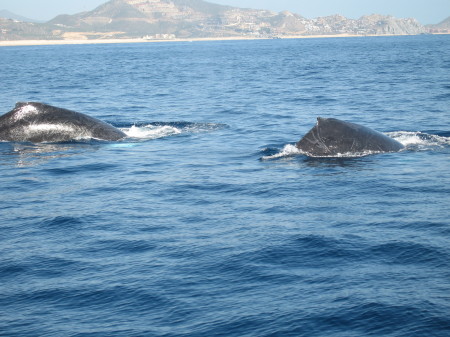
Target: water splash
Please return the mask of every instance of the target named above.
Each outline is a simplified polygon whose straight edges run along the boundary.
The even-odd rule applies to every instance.
[[[140,125],[133,125],[130,127],[126,127],[120,128],[128,137],[133,139],[148,140],[162,138],[180,134],[210,132],[226,127],[226,124],[208,123],[175,122],[157,122],[153,123]]]
[[[386,133],[388,136],[398,141],[404,145],[408,150],[423,151],[431,150],[445,147],[450,146],[450,137],[448,137],[420,132],[397,131],[397,132]]]
[[[122,128],[121,130],[130,138],[146,140],[156,139],[170,136],[175,135],[182,133],[182,131],[175,127],[165,125],[163,126],[148,125],[144,126],[136,126],[134,125],[129,128]]]
[[[303,152],[294,145],[292,144],[286,144],[279,152],[272,155],[267,155],[262,157],[261,159],[264,160],[272,160],[276,159],[289,157],[301,154],[305,154]]]

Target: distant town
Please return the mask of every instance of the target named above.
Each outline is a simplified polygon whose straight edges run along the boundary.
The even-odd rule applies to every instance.
[[[374,14],[364,16],[358,19],[351,19],[338,15],[309,19],[288,11],[276,12],[266,10],[238,8],[220,5],[200,0],[192,0],[188,2],[181,0],[112,0],[90,11],[71,15],[60,15],[47,22],[43,23],[24,18],[4,10],[0,11],[0,41],[29,40],[69,40],[128,39],[163,40],[202,38],[276,38],[310,36],[334,36],[399,35],[450,34],[450,17],[440,23],[424,26],[413,18],[399,18]]]

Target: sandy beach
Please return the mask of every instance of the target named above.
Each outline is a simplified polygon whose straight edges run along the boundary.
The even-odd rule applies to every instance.
[[[202,38],[180,39],[144,39],[140,38],[132,39],[75,39],[53,40],[22,40],[0,41],[0,47],[9,46],[28,46],[51,45],[69,45],[92,44],[110,44],[133,43],[143,43],[166,42],[181,42],[214,41],[252,40],[258,40],[273,39],[271,38],[241,37],[222,37],[220,38]],[[340,34],[342,35],[316,35],[306,36],[302,35],[284,36],[281,39],[294,39],[317,38],[327,38],[350,37],[364,37],[360,35]]]
[[[247,40],[260,40],[275,39],[272,38],[236,36],[234,37],[206,38],[198,38],[182,39],[178,38],[170,39],[146,39],[142,38],[128,39],[74,39],[52,40],[22,40],[0,41],[0,47],[11,46],[28,46],[51,45],[70,45],[93,44],[111,44],[134,43],[144,43],[167,42],[186,42],[209,41],[224,41]],[[279,37],[282,39],[299,39],[322,38],[334,38],[380,36],[381,37],[397,36],[399,35],[362,35],[342,34],[336,35],[296,35]],[[449,35],[445,33],[437,33],[431,35]]]

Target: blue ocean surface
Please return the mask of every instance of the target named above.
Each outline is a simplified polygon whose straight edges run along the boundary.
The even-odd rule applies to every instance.
[[[84,140],[62,143],[40,143],[0,142],[0,336],[356,336],[450,336],[450,36],[385,37],[87,45],[0,47],[0,113],[10,111],[18,101],[38,101],[84,113],[108,122],[128,133],[127,139],[115,142]],[[314,125],[318,116],[339,118],[384,132],[406,146],[401,152],[349,157],[311,158],[299,153],[293,145]]]

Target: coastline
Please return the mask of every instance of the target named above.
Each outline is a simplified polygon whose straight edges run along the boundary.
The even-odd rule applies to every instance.
[[[131,43],[180,42],[190,42],[213,41],[225,41],[248,40],[269,40],[274,38],[263,38],[239,36],[235,37],[205,38],[176,39],[145,39],[141,38],[129,39],[75,39],[53,40],[22,40],[0,41],[0,47],[17,46],[33,46],[56,45],[75,45],[98,44],[116,44]],[[300,35],[284,36],[280,39],[299,39],[322,38],[335,38],[379,36],[385,37],[396,36],[398,35],[363,35],[341,34],[336,35]],[[448,34],[429,34],[432,35],[450,35]]]
[[[237,37],[203,38],[185,38],[163,39],[145,39],[141,38],[127,39],[76,39],[50,40],[22,40],[0,41],[0,47],[11,46],[32,46],[55,45],[75,45],[98,44],[111,44],[134,43],[150,43],[173,42],[190,42],[213,41],[229,41],[252,40],[263,40],[274,39],[272,38],[261,38],[255,37],[235,36]],[[335,37],[352,37],[358,35],[352,35],[345,34],[341,35],[334,35],[306,36],[302,35],[288,36],[284,36],[283,39],[308,38]]]

